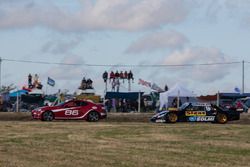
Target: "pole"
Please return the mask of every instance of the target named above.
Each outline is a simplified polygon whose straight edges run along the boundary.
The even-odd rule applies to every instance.
[[[244,92],[245,82],[244,84],[245,80],[245,62],[243,59],[242,64],[242,95]]]
[[[16,112],[19,112],[19,95],[18,90],[17,88],[17,93],[16,106]]]
[[[129,78],[128,82],[129,84],[128,90],[130,93],[131,89],[131,83]]]
[[[1,71],[2,65],[2,58],[0,56],[0,92],[2,89],[1,76],[1,75],[2,69]]]
[[[138,101],[138,112],[140,112],[141,108],[141,94],[139,90]]]
[[[180,106],[180,90],[178,90],[177,103],[177,110]]]
[[[220,94],[218,90],[217,95],[217,106],[219,106],[220,102]]]
[[[107,81],[105,81],[105,95],[107,91]]]
[[[46,91],[45,93],[47,96],[48,92],[48,83],[46,83]]]

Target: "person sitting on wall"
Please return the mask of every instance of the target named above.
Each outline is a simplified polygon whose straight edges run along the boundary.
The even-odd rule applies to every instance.
[[[111,71],[110,76],[110,82],[112,79],[112,82],[115,78],[115,75],[113,71]]]
[[[119,75],[118,69],[115,74],[115,79],[119,79],[120,73]]]
[[[133,74],[130,69],[130,72],[128,74],[128,80],[134,80],[133,75]]]
[[[108,78],[108,74],[106,70],[103,74],[103,76],[102,76],[105,83],[106,83]]]
[[[87,89],[93,89],[92,85],[93,81],[89,78],[86,83],[87,83]]]
[[[32,81],[32,75],[30,73],[28,76],[28,88],[32,89],[33,88]]]
[[[120,84],[120,83],[119,79],[116,79],[115,84],[117,88],[116,91],[119,92]]]
[[[114,81],[112,81],[111,86],[112,84],[112,90],[110,90],[114,92],[115,90],[116,82]]]
[[[124,76],[123,71],[121,71],[119,75],[120,79],[122,79],[124,84]]]
[[[36,86],[37,89],[42,89],[43,85],[42,86],[41,82],[38,82]]]
[[[81,82],[81,84],[79,88],[79,89],[84,90],[86,89],[86,80],[84,76]]]
[[[124,73],[124,79],[128,79],[128,74],[126,70]]]
[[[33,87],[34,89],[34,87],[37,88],[39,81],[38,82],[39,78],[37,74],[35,74],[34,78]]]

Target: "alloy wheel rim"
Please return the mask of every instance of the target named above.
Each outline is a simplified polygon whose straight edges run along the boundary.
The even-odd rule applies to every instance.
[[[176,115],[172,114],[170,114],[169,118],[171,122],[175,122],[176,120]]]
[[[97,121],[98,119],[98,114],[94,112],[90,113],[90,120],[93,121]]]
[[[53,119],[53,116],[51,112],[46,112],[44,116],[45,116],[45,120],[50,121]]]

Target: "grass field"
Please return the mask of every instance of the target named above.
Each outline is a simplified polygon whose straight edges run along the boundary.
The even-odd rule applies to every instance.
[[[250,161],[250,124],[228,124],[222,125],[206,123],[192,123],[158,124],[138,122],[126,122],[104,121],[96,123],[91,123],[79,121],[59,121],[47,122],[24,120],[12,121],[0,121],[0,166],[19,167],[41,167],[45,166],[66,167],[71,166],[75,167],[80,166],[92,167],[108,166],[135,167],[146,166],[150,167],[155,166],[191,166],[189,167],[204,166],[233,167],[242,166],[249,167]]]

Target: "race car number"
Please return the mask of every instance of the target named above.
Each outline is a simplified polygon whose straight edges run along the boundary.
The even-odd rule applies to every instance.
[[[66,110],[65,113],[65,115],[70,116],[68,115],[77,116],[79,114],[78,110]]]

